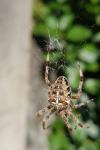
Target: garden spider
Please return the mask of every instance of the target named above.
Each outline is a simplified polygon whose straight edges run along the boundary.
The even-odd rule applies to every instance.
[[[49,70],[49,51],[48,53],[46,62],[45,75],[45,81],[48,86],[48,99],[49,105],[38,111],[36,114],[37,117],[40,117],[44,114],[42,113],[46,113],[46,115],[43,119],[42,121],[43,129],[45,129],[49,126],[47,126],[47,121],[51,115],[52,114],[55,112],[56,115],[61,117],[65,124],[68,129],[72,131],[73,130],[69,122],[68,121],[69,118],[71,118],[73,122],[77,123],[78,126],[83,127],[84,127],[84,125],[80,123],[78,123],[78,119],[76,117],[73,113],[72,111],[75,109],[79,108],[89,103],[91,101],[84,102],[86,103],[74,104],[72,103],[72,99],[79,99],[81,95],[82,91],[83,79],[83,73],[81,69],[79,64],[78,63],[79,68],[80,80],[77,94],[76,95],[72,95],[71,88],[68,82],[68,81],[65,76],[59,76],[56,81],[52,84],[51,83],[48,78]]]

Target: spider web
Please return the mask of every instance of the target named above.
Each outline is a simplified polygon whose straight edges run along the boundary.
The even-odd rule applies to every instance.
[[[65,45],[68,43],[63,41],[65,40],[60,39],[58,36],[59,28],[60,30],[59,24],[57,24],[57,31],[55,37],[53,35],[53,38],[50,34],[49,28],[48,30],[47,28],[48,32],[48,37],[49,37],[47,42],[46,49],[48,52],[52,53],[52,57],[55,53],[55,52],[59,52],[61,57],[56,61],[55,62],[54,67],[53,69],[53,65],[51,68],[52,70],[55,68],[59,70],[60,69],[66,69],[69,71],[65,72],[70,76],[70,70],[75,67],[77,63],[78,61],[78,59],[76,63],[75,61],[75,65],[72,64],[72,66],[67,65],[69,64],[68,61],[65,61],[65,54],[66,50],[65,46],[66,47]],[[77,49],[80,49],[86,42],[87,44],[87,40],[81,40],[83,41],[79,42],[78,43]],[[95,29],[96,25],[96,23],[95,23],[91,25],[90,24],[89,29]],[[77,18],[82,19],[80,16],[77,16]]]
[[[54,72],[55,71],[57,70],[59,73],[59,70],[67,70],[66,75],[68,77],[70,77],[71,73],[71,71],[73,68],[77,68],[76,69],[79,74],[77,67],[76,66],[77,62],[76,62],[72,65],[68,65],[68,63],[69,62],[65,61],[65,50],[66,52],[65,47],[64,49],[66,43],[63,42],[63,40],[59,39],[58,34],[59,29],[59,25],[57,23],[57,31],[55,37],[53,35],[53,38],[50,34],[49,28],[48,31],[48,38],[49,36],[46,47],[47,53],[48,51],[51,55],[52,52],[52,56],[56,53],[54,52],[59,52],[60,54],[60,59],[59,59],[56,61],[50,66],[50,70]],[[89,118],[89,114],[88,112],[89,108],[88,107],[84,107],[80,109],[79,108],[79,112],[83,113],[82,114],[84,119],[87,120],[88,116]],[[86,42],[87,44],[87,40],[82,40],[81,42],[77,42],[79,43],[78,48],[82,47]],[[95,30],[96,24],[94,24],[89,27],[89,28],[93,30],[94,28]],[[84,100],[84,98],[82,97],[80,102]],[[76,17],[80,19],[80,16],[78,16]],[[85,94],[87,97],[87,99],[89,99],[87,95]],[[62,74],[63,75],[64,75],[64,71]],[[59,74],[61,75],[61,73]]]

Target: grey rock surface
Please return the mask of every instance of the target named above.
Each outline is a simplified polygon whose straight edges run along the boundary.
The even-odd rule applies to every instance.
[[[24,150],[26,146],[26,138],[27,130],[26,132],[27,124],[27,117],[28,101],[30,90],[29,79],[30,81],[30,60],[31,56],[30,49],[30,38],[31,8],[31,0],[0,0],[0,150]]]
[[[48,148],[45,131],[40,128],[40,124],[34,119],[34,115],[36,111],[44,105],[43,102],[46,98],[45,91],[45,87],[41,81],[38,68],[39,61],[38,60],[40,56],[40,50],[39,52],[33,43],[33,48],[32,50],[31,39],[31,29],[32,25],[31,23],[32,17],[31,19],[32,11],[32,0],[0,0],[0,150],[26,150],[24,149],[31,150],[41,150],[39,149],[47,150]],[[33,54],[32,52],[33,49]]]

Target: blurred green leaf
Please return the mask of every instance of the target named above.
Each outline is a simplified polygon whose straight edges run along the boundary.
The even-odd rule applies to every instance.
[[[60,118],[56,118],[52,125],[52,129],[58,130],[62,130],[64,128],[64,124],[62,120]]]
[[[83,26],[79,25],[76,25],[74,26],[68,31],[67,36],[68,39],[74,42],[80,42],[87,39],[91,37],[92,33],[91,30]]]
[[[53,14],[55,17],[56,12],[59,12],[57,13],[62,12],[62,14],[66,13],[70,13],[71,11],[71,10],[70,6],[66,4],[67,5],[63,5],[62,3],[54,1],[51,1],[49,5],[48,4],[48,9],[50,9],[52,15]],[[53,13],[54,11],[55,13]]]
[[[100,13],[96,16],[95,20],[96,18],[96,24],[100,26]]]
[[[74,17],[72,14],[65,14],[67,15],[63,15],[60,20],[59,23],[59,27],[61,30],[65,30],[66,29],[72,24]]]
[[[72,63],[75,63],[75,59],[77,58],[77,52],[76,54],[74,50],[69,50],[71,51],[68,51],[66,58],[65,56],[66,61],[68,61]]]
[[[69,149],[67,150],[76,150],[75,145],[70,143],[69,145]]]
[[[85,140],[87,135],[84,129],[78,129],[73,133],[72,137],[73,135],[74,140],[81,144],[84,143],[84,139]]]
[[[85,85],[84,85],[86,90],[88,90],[86,91],[92,94],[94,94],[98,92],[99,88],[99,83],[98,85],[99,81],[95,79],[88,79],[85,81]]]
[[[99,54],[98,56],[98,52],[95,46],[96,45],[90,44],[85,44],[81,50],[79,52],[79,58],[84,61],[88,63],[92,63],[96,62],[96,59],[97,61]]]
[[[96,42],[100,42],[100,32],[99,32],[95,34],[93,38],[93,41]]]
[[[51,134],[49,137],[50,145],[50,149],[53,150],[69,150],[69,147],[68,149],[69,145],[69,142],[67,138],[65,137],[64,132],[63,132],[60,130],[54,134]]]
[[[57,29],[57,26],[58,22],[57,18],[53,16],[49,16],[45,21],[46,24],[49,29],[51,28],[52,29]]]
[[[35,6],[33,6],[33,17],[35,17],[37,19],[42,19],[42,20],[49,14],[49,10],[47,6],[43,3],[40,1],[36,2],[35,1]]]
[[[39,25],[38,23],[35,27],[35,31],[33,27],[33,35],[35,35],[42,36],[47,35],[47,29],[46,31],[47,27],[46,26],[41,23]]]
[[[97,4],[97,5],[92,4],[88,3],[86,5],[86,10],[91,13],[98,14],[100,13],[100,5]]]
[[[66,1],[67,0],[56,0],[60,3],[62,3]]]
[[[85,66],[85,70],[88,71],[95,72],[99,71],[99,64],[97,63],[92,63],[90,64],[86,64]]]
[[[82,146],[77,150],[97,150],[95,143],[91,142],[93,141],[87,140],[84,146]]]
[[[66,71],[66,73],[68,76],[68,78],[72,88],[76,89],[78,85],[79,75],[79,73],[76,65],[76,68],[71,67],[73,66],[68,66],[70,67],[67,67],[65,71]]]
[[[90,1],[94,4],[96,4],[100,1],[98,0],[92,0]]]
[[[96,142],[96,145],[97,149],[100,149],[100,138],[98,138]]]
[[[97,138],[99,135],[99,130],[98,126],[93,123],[92,121],[88,121],[89,126],[90,127],[86,129],[87,134],[92,138]]]
[[[33,26],[33,32],[32,30],[33,34],[33,35],[44,36],[46,37],[50,35],[48,34],[50,33],[51,38],[52,36],[56,36],[56,33],[58,37],[57,30],[57,28],[52,28],[48,27],[45,23],[43,24],[44,23],[40,23],[36,25],[35,26],[35,31]],[[50,31],[51,32],[49,32],[49,31]],[[60,33],[59,32],[59,34],[60,34]]]

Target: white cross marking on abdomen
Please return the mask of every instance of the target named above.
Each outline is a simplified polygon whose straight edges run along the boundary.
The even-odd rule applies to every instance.
[[[57,95],[56,100],[57,110],[58,108],[59,104],[58,106],[59,102],[59,98],[60,100],[59,95],[59,91],[57,91]]]

